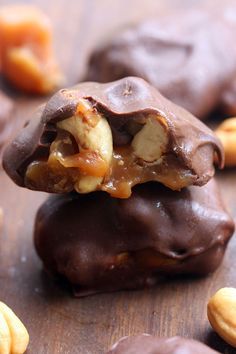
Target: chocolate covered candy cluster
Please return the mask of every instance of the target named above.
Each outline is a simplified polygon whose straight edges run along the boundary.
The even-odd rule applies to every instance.
[[[236,51],[234,45],[236,33],[236,11],[235,2],[229,1],[216,4],[207,2],[184,11],[172,11],[169,15],[155,14],[155,20],[147,20],[121,29],[92,52],[88,65],[86,79],[90,81],[107,82],[120,79],[129,75],[141,77],[146,80],[159,90],[163,95],[179,105],[185,108],[200,119],[204,119],[218,107],[222,108],[223,112],[232,116],[236,115],[236,64]],[[231,51],[225,50],[229,47]]]
[[[140,288],[155,284],[158,276],[189,273],[204,275],[215,270],[221,262],[227,244],[234,230],[234,223],[223,206],[216,183],[212,178],[214,174],[214,160],[222,168],[224,159],[221,144],[213,132],[191,114],[167,100],[154,88],[142,79],[130,77],[106,84],[83,83],[69,89],[62,90],[53,96],[7,148],[4,155],[3,166],[11,178],[19,185],[32,189],[58,194],[49,198],[38,211],[35,223],[35,247],[47,271],[54,275],[67,279],[72,286],[76,297],[98,292]]]

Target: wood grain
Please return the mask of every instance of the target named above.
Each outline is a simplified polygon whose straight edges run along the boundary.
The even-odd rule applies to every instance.
[[[180,335],[201,340],[223,353],[236,353],[236,351],[228,346],[212,332],[206,317],[206,304],[209,297],[219,288],[225,286],[236,286],[235,259],[236,240],[232,238],[221,268],[211,276],[199,279],[181,278],[160,283],[156,288],[150,290],[99,295],[81,299],[74,299],[68,291],[48,278],[41,270],[41,264],[34,250],[32,239],[32,231],[35,213],[38,207],[46,197],[44,193],[33,192],[17,187],[0,169],[0,204],[4,210],[4,223],[0,238],[0,299],[13,308],[26,325],[30,333],[30,344],[27,354],[102,354],[117,340],[122,336],[144,332],[160,336]],[[95,44],[118,28],[147,16],[154,16],[177,7],[194,6],[201,1],[181,0],[169,1],[145,0],[83,0],[78,1],[54,0],[36,0],[31,2],[42,8],[52,20],[55,30],[55,50],[70,85],[76,83],[83,75],[87,56]],[[16,102],[14,114],[16,131],[30,115],[32,111],[43,99],[24,96],[7,89]],[[217,175],[225,199],[235,217],[236,213],[235,197],[236,193],[236,170],[227,170]],[[0,0],[1,5],[12,1]]]

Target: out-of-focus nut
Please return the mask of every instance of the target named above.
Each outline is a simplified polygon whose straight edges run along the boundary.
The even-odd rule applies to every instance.
[[[81,176],[75,187],[76,190],[81,193],[87,193],[96,190],[97,186],[102,182],[105,175],[109,169],[112,157],[113,149],[112,133],[109,125],[106,119],[97,112],[94,112],[90,103],[85,100],[81,100],[78,106],[76,115],[60,122],[56,125],[61,129],[64,129],[74,136],[79,148],[79,153],[65,158],[59,157],[60,161],[64,167],[78,167],[81,172]]]
[[[223,288],[218,290],[214,296],[210,299],[208,303],[207,310],[208,318],[213,328],[217,333],[221,337],[228,343],[232,346],[236,348],[236,288]]]
[[[3,224],[3,210],[0,206],[0,232]]]
[[[54,56],[52,46],[52,32],[50,22],[46,15],[34,6],[26,5],[8,5],[0,8],[0,70],[11,83],[20,89],[32,93],[41,94],[45,94],[49,93],[62,84],[64,79],[59,69]]]
[[[231,118],[226,120],[221,124],[219,125],[215,132],[218,137],[221,141],[224,148],[225,154],[225,165],[230,167],[231,166],[236,166],[236,118]]]
[[[132,141],[132,145],[135,155],[146,162],[151,163],[158,163],[158,161],[162,156],[166,149],[168,143],[167,128],[163,120],[159,120],[157,116],[153,115],[150,115],[146,123],[142,129],[136,134]]]
[[[0,302],[0,354],[22,354],[26,351],[29,341],[29,335],[25,327],[18,317],[14,313],[9,307],[2,302]]]

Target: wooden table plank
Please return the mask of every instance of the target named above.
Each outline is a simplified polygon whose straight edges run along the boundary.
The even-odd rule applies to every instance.
[[[235,286],[236,278],[234,269],[236,240],[231,241],[223,264],[217,272],[207,278],[197,279],[178,279],[162,282],[156,288],[144,291],[104,294],[81,299],[74,299],[67,291],[51,280],[41,271],[41,263],[34,251],[32,240],[32,230],[35,212],[47,195],[22,189],[14,185],[4,172],[0,170],[0,203],[4,210],[4,226],[0,238],[0,299],[12,307],[23,320],[30,332],[30,345],[27,353],[38,354],[81,354],[102,354],[114,342],[122,336],[143,332],[164,336],[180,335],[199,339],[226,353],[236,352],[224,344],[210,329],[206,316],[206,303],[211,294],[222,286]],[[181,0],[169,1],[145,0],[88,0],[80,1],[52,0],[36,0],[31,2],[37,4],[51,17],[55,28],[55,49],[62,67],[68,79],[67,85],[75,83],[83,76],[86,58],[91,49],[96,43],[116,29],[130,22],[134,22],[145,16],[153,16],[172,7],[194,6],[200,1]],[[11,92],[16,102],[14,117],[16,121],[15,131],[19,128],[38,104],[42,102],[43,98],[31,98]],[[235,170],[229,170],[218,174],[218,179],[222,188],[224,196],[234,215],[236,215],[236,205],[234,199],[236,193]],[[1,5],[14,1],[1,0]]]

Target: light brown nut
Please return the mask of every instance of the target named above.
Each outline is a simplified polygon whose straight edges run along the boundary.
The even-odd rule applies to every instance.
[[[216,130],[215,132],[221,141],[224,148],[225,154],[225,165],[230,167],[231,166],[236,166],[236,118],[231,118],[226,120],[221,124],[219,126]]]
[[[153,115],[154,117],[150,116],[143,128],[135,135],[132,141],[132,145],[135,155],[146,162],[158,164],[160,162],[164,152],[165,152],[168,142],[167,129],[166,125],[161,121],[158,121],[157,117]]]
[[[221,337],[228,343],[232,346],[236,348],[236,288],[223,288],[218,290],[214,296],[210,299],[208,303],[207,310],[208,318],[213,328],[217,333]]]
[[[26,351],[29,341],[29,335],[26,328],[20,320],[9,307],[2,302],[0,302],[0,354],[22,354]]]

